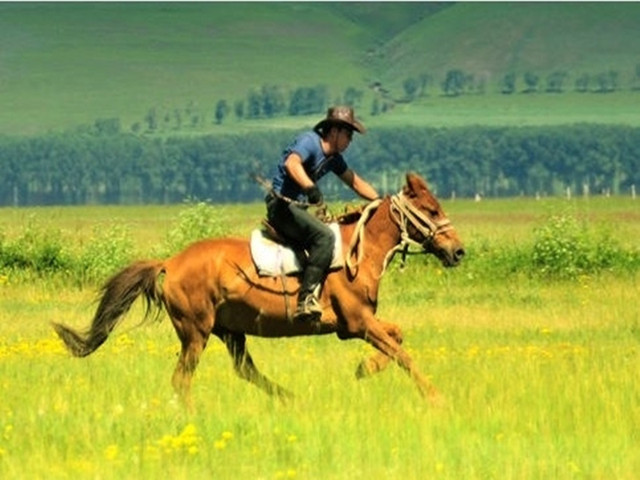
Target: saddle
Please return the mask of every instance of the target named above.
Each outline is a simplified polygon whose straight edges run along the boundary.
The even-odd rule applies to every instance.
[[[277,276],[300,273],[304,270],[307,254],[304,250],[297,249],[287,243],[266,220],[262,220],[262,229],[256,229],[252,231],[250,241],[251,256],[259,274],[263,276]],[[341,237],[338,222],[327,224],[334,234],[335,240],[332,260],[330,270],[343,268],[344,262]]]

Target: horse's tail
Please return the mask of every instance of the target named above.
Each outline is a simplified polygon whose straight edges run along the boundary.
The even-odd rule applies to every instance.
[[[59,323],[54,323],[53,327],[73,356],[82,357],[89,355],[105,342],[110,334],[138,297],[142,295],[146,303],[146,309],[143,321],[150,317],[150,313],[154,310],[159,314],[162,308],[162,293],[156,281],[158,277],[163,271],[162,263],[158,261],[141,261],[132,264],[114,275],[101,288],[102,295],[91,325],[85,332],[79,332]]]

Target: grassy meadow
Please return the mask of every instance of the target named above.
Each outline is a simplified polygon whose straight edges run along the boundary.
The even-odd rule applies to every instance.
[[[566,212],[625,249],[637,249],[640,221],[637,200],[619,198],[523,199],[474,201],[460,200],[442,202],[467,246],[468,256],[459,268],[445,271],[431,257],[409,256],[404,270],[396,259],[383,280],[379,311],[381,318],[397,322],[405,332],[405,348],[446,397],[447,405],[437,409],[423,403],[410,379],[394,365],[373,378],[357,381],[353,374],[360,360],[373,352],[363,341],[340,342],[334,337],[271,339],[249,338],[249,347],[260,370],[297,394],[294,403],[284,406],[236,377],[223,344],[212,338],[194,379],[195,413],[187,414],[173,396],[169,380],[180,348],[168,318],[135,329],[143,308],[138,304],[103,347],[86,359],[70,358],[48,324],[53,320],[77,326],[87,325],[93,312],[97,284],[76,285],[65,277],[0,271],[0,478],[29,479],[213,478],[304,479],[447,479],[636,478],[640,467],[640,387],[638,383],[640,323],[638,271],[585,274],[565,279],[536,277],[516,271],[501,275],[498,264],[516,248],[530,244],[551,213]],[[1,230],[7,239],[21,235],[27,217],[36,230],[59,232],[73,250],[91,239],[97,225],[121,224],[127,227],[136,257],[146,257],[162,243],[185,206],[111,207],[0,209]],[[264,210],[257,204],[213,206],[223,231],[244,236],[258,224]]]

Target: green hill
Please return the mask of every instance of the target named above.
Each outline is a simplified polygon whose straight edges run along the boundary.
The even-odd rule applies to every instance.
[[[614,70],[630,75],[640,60],[640,5],[636,3],[569,3],[561,2],[511,3],[471,3],[458,4],[407,28],[381,48],[381,77],[390,84],[397,83],[397,71],[416,74],[425,71],[442,76],[448,69],[457,68],[485,77],[491,82],[499,81],[506,72],[524,73],[529,70],[543,76],[560,69],[574,75]],[[629,78],[620,78],[627,85]]]
[[[485,94],[503,97],[496,93],[505,74],[513,71],[519,76],[531,71],[543,78],[552,71],[566,71],[571,86],[578,75],[615,71],[619,88],[628,92],[637,79],[635,70],[640,61],[640,3],[461,3],[455,4],[378,2],[346,3],[319,2],[249,3],[71,3],[0,3],[0,134],[29,134],[94,122],[98,118],[119,118],[126,127],[143,118],[152,107],[164,112],[192,109],[212,119],[215,103],[222,99],[232,102],[246,98],[249,91],[273,84],[288,92],[299,87],[328,86],[332,100],[339,100],[348,87],[363,92],[362,113],[366,116],[377,93],[369,87],[376,83],[389,92],[386,99],[402,99],[404,80],[426,74],[432,76],[431,97],[438,91],[445,75],[450,69],[460,69],[485,83]],[[410,122],[434,112],[433,97],[394,110],[385,121]],[[482,122],[477,116],[485,107],[461,114],[470,122]],[[269,122],[269,126],[289,126],[289,118]],[[586,98],[564,102],[569,105],[591,101]],[[629,109],[633,102],[623,100],[617,102]]]

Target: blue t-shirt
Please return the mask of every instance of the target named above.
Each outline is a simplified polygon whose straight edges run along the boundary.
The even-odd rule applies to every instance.
[[[289,155],[294,152],[298,154],[302,160],[302,164],[305,171],[311,180],[315,183],[328,172],[331,171],[337,175],[341,175],[349,168],[341,154],[337,153],[327,157],[321,147],[321,137],[314,131],[309,131],[301,134],[289,145],[285,148],[281,159],[277,166],[277,170],[272,182],[272,186],[275,192],[293,200],[304,201],[305,197],[304,193],[300,186],[289,176],[284,166],[284,162]]]

